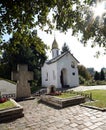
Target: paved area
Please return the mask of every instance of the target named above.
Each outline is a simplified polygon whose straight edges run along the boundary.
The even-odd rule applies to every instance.
[[[33,99],[35,100],[22,101],[24,102],[19,102],[24,108],[24,112],[25,116],[14,121],[9,123],[4,123],[0,124],[0,130],[106,130],[106,112],[102,112],[95,110],[79,106],[68,107],[63,109],[55,109],[51,107],[44,104],[39,103],[38,105],[37,100],[38,99]]]
[[[106,85],[99,85],[97,86],[81,86],[73,88],[72,89],[72,90],[77,91],[84,91],[88,90],[99,89],[106,90]]]
[[[0,130],[106,130],[106,112],[103,112],[87,108],[79,106],[80,105],[65,108],[63,109],[55,109],[49,106],[37,102],[38,99],[37,98],[33,100],[23,101],[18,103],[24,107],[24,117],[20,118],[8,123],[1,123],[0,126]],[[82,91],[94,89],[106,89],[106,85],[102,86],[90,86],[88,87],[82,86],[74,88],[75,91]]]

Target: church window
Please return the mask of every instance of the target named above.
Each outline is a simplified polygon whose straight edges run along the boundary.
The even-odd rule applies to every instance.
[[[53,80],[55,80],[56,79],[55,72],[53,69]]]
[[[45,81],[48,81],[48,72],[46,72],[46,77]]]
[[[52,52],[53,56],[54,58],[54,52]]]
[[[75,73],[75,72],[73,72],[72,74],[74,77]]]
[[[75,68],[75,63],[76,62],[72,61],[71,66],[73,68]]]
[[[57,51],[57,57],[58,55],[58,49]]]

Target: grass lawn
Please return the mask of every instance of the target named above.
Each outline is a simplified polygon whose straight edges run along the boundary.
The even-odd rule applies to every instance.
[[[63,93],[60,95],[55,97],[64,98],[69,98],[77,96],[77,94],[73,93]]]
[[[101,108],[106,108],[106,90],[91,90],[89,91],[85,91],[85,93],[92,93],[92,99],[97,100],[94,102],[85,103],[86,105],[95,106]]]
[[[16,105],[14,103],[10,101],[7,101],[3,103],[0,103],[0,110],[10,108],[14,107]]]

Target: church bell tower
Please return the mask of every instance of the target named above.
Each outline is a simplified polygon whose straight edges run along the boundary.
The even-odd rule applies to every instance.
[[[54,39],[54,40],[52,44],[52,58],[54,58],[58,56],[59,55],[59,51],[57,42],[55,38]]]

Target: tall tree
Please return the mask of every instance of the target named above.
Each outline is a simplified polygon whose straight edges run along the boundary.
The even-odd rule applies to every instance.
[[[69,48],[67,44],[65,42],[62,47],[62,49],[61,54],[67,51],[69,51]]]
[[[7,62],[12,65],[19,63],[25,63],[29,64],[29,63],[33,65],[39,69],[40,69],[42,65],[46,59],[46,51],[47,47],[42,41],[39,37],[32,32],[28,31],[29,32],[25,31],[24,30],[23,34],[20,35],[20,38],[19,36],[19,32],[16,32],[14,33],[12,38],[3,46],[2,47],[4,51],[3,56],[3,62]]]
[[[100,73],[96,71],[94,77],[95,80],[100,80]]]
[[[47,58],[46,56],[46,52],[47,46],[42,42],[40,38],[36,37],[38,36],[34,34],[36,33],[26,31],[25,33],[24,31],[23,37],[18,37],[17,34],[19,32],[15,32],[13,36],[5,46],[3,46],[4,51],[3,55],[1,68],[5,68],[2,66],[6,65],[8,66],[8,70],[6,69],[3,70],[3,69],[0,71],[1,73],[0,77],[1,76],[5,78],[10,78],[11,70],[12,69],[16,69],[16,65],[19,64],[28,64],[30,71],[31,69],[34,73],[34,78],[37,83],[40,83],[41,73],[40,75],[41,68],[43,64]],[[24,42],[26,41],[26,38],[28,42]],[[6,73],[5,71],[6,70]]]
[[[105,80],[105,75],[103,70],[101,68],[100,76],[100,80]]]

